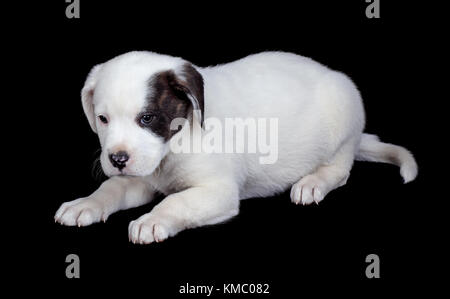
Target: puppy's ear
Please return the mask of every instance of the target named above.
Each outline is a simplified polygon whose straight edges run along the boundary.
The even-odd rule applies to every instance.
[[[194,113],[194,117],[203,125],[204,117],[204,83],[203,78],[199,72],[189,63],[185,63],[180,69],[176,70],[176,79],[173,83],[173,87],[180,90],[184,92],[190,101],[191,101]]]
[[[97,133],[95,121],[94,107],[93,102],[93,97],[97,81],[97,77],[99,72],[101,68],[101,65],[97,65],[93,67],[88,75],[83,88],[82,87],[81,96],[83,109],[86,116],[93,131]]]

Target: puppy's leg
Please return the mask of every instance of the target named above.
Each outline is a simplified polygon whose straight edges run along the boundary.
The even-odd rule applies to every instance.
[[[130,208],[142,205],[151,201],[154,195],[154,191],[140,178],[128,177],[121,177],[115,176],[104,182],[94,193],[87,197],[68,202],[63,203],[55,215],[55,221],[67,226],[86,226],[101,220],[106,221],[107,217],[116,211]]]
[[[237,215],[239,206],[238,193],[237,187],[233,186],[226,187],[220,184],[190,188],[181,192],[172,194],[167,197],[150,212],[131,222],[129,226],[129,238],[133,243],[146,244],[151,243],[154,241],[159,242],[185,229],[205,225],[218,223]]]
[[[325,195],[332,190],[344,185],[348,179],[354,159],[354,151],[355,147],[353,142],[349,142],[341,147],[328,164],[320,166],[315,172],[304,177],[292,186],[290,196],[293,203],[307,205],[316,202],[317,204],[324,199]]]

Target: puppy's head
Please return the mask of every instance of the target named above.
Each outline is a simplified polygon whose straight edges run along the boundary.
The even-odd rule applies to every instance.
[[[98,134],[102,150],[100,161],[105,174],[109,176],[120,175],[147,176],[151,174],[160,163],[169,150],[169,139],[178,132],[170,129],[171,121],[176,118],[191,119],[193,111],[200,111],[200,121],[202,121],[204,108],[203,101],[203,79],[199,72],[189,63],[181,59],[149,52],[131,52],[115,58],[103,64],[95,66],[89,74],[82,90],[82,100],[83,108],[92,130]]]

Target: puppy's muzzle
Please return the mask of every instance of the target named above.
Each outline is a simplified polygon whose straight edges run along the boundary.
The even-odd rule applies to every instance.
[[[114,153],[109,155],[109,158],[113,166],[121,170],[125,167],[128,160],[129,160],[129,156],[127,152],[123,151],[118,151],[120,152]]]

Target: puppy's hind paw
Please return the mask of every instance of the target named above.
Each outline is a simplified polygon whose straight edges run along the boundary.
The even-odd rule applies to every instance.
[[[309,175],[304,177],[298,182],[292,186],[290,196],[293,203],[297,204],[308,205],[314,202],[317,204],[324,199],[325,195],[327,194],[326,187],[325,183],[318,177],[314,175]]]

